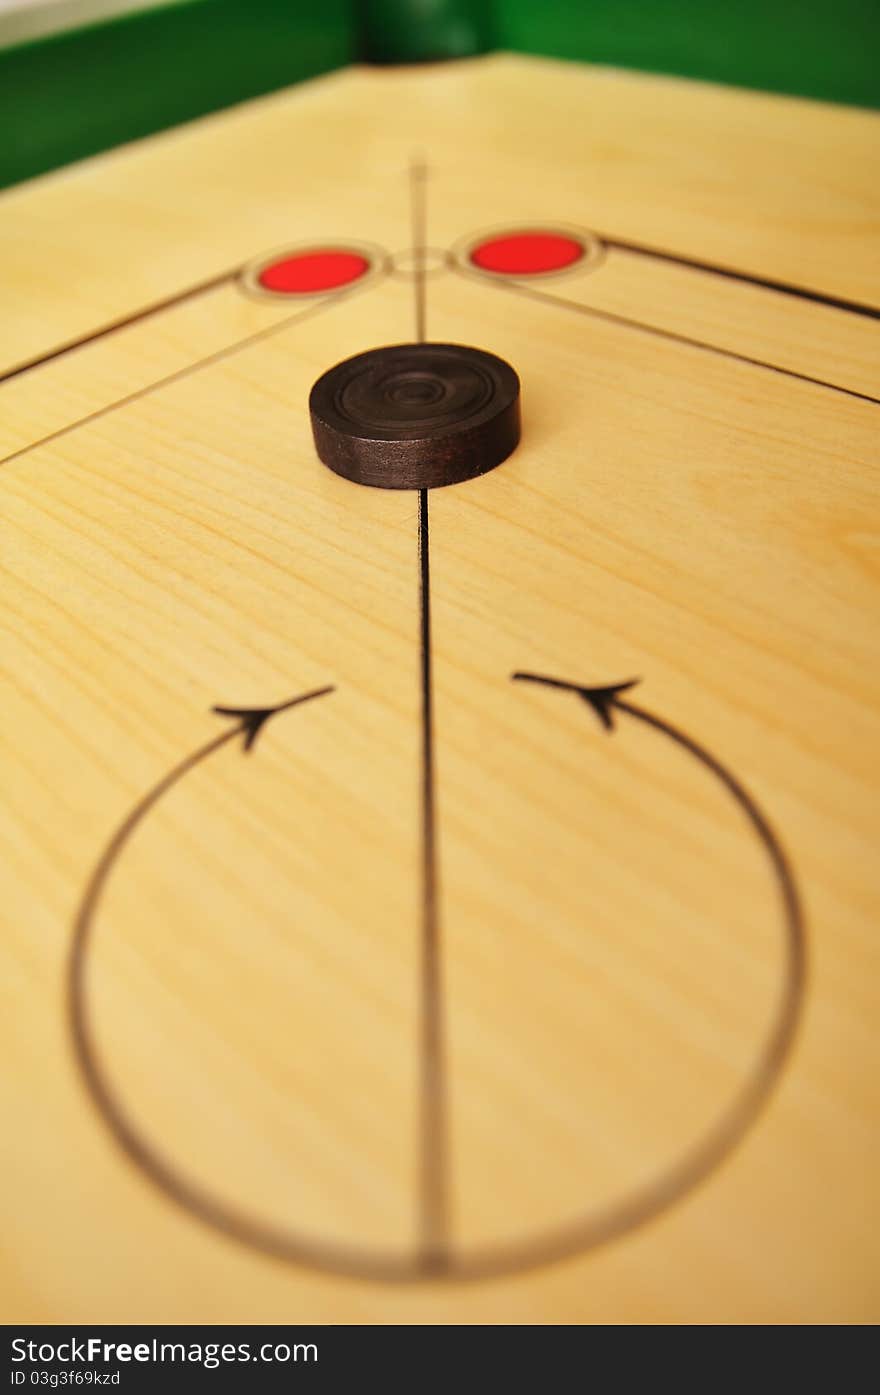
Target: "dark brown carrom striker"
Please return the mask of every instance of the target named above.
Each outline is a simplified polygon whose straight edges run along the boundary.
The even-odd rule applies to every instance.
[[[509,364],[491,353],[456,344],[414,343],[378,348],[349,358],[323,374],[313,386],[309,402],[315,442],[320,459],[336,473],[358,483],[382,488],[421,489],[456,483],[488,472],[508,457],[520,440],[519,378]]]

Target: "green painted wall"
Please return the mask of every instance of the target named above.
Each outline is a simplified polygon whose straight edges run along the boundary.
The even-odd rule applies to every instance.
[[[495,5],[494,46],[525,52],[668,73],[845,103],[880,106],[880,0],[715,0],[501,0]]]
[[[0,51],[0,187],[202,114],[349,63],[354,56],[353,0],[187,0],[178,4],[133,14]]]
[[[868,106],[880,106],[880,0],[599,0],[183,0],[0,51],[0,187],[230,104],[365,58],[375,62],[416,62],[463,56],[498,48],[681,75]]]

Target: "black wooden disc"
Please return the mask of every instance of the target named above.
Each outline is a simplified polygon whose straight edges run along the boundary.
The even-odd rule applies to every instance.
[[[355,482],[382,488],[421,489],[456,483],[488,472],[508,457],[520,438],[519,380],[514,370],[503,360],[488,352],[456,344],[413,343],[379,348],[349,358],[323,374],[312,387],[309,404],[317,454],[335,473]]]

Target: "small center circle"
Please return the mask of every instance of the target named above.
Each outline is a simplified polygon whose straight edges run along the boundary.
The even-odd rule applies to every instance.
[[[448,255],[446,250],[426,247],[406,249],[395,253],[391,259],[391,267],[394,274],[405,279],[414,279],[420,276],[433,276],[446,270],[448,265]]]
[[[384,392],[387,399],[394,403],[428,405],[440,402],[446,394],[444,384],[437,379],[422,375],[407,374],[390,380],[385,386]]]

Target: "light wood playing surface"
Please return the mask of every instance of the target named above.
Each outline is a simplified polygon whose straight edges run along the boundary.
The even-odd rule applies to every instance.
[[[878,117],[861,111],[499,54],[420,70],[348,70],[114,152],[8,192],[0,201],[3,650],[0,720],[4,773],[2,1311],[7,1322],[876,1321],[880,1315],[878,1132],[878,887],[880,326],[864,310],[880,304]],[[236,271],[278,247],[367,245],[394,259],[412,246],[413,161],[425,163],[426,245],[453,255],[424,278],[427,337],[479,346],[506,357],[522,378],[523,442],[497,471],[428,496],[441,1079],[426,1062],[423,600],[417,492],[365,489],[335,476],[315,457],[306,399],[317,376],[350,353],[414,338],[418,281],[401,266],[329,297],[260,299],[244,292]],[[182,776],[139,823],[107,879],[90,928],[86,990],[93,1043],[115,1099],[172,1172],[265,1232],[295,1231],[329,1259],[329,1273],[229,1237],[168,1196],[126,1155],[86,1087],[66,1008],[75,920],[98,860],[127,815],[177,766],[229,727],[211,706],[265,707],[330,684],[335,691],[269,721],[247,758],[232,738]],[[768,1097],[705,1177],[635,1228],[553,1262],[525,1263],[529,1245],[656,1190],[727,1116],[758,1070]],[[746,790],[789,863],[807,937],[807,986],[799,995],[779,866],[722,777],[672,735],[619,709],[611,736],[577,694],[509,680],[520,669],[589,686],[643,679],[623,697],[693,742]],[[581,228],[606,240],[605,259],[538,280],[501,281],[468,269],[466,249],[480,233],[528,226]],[[791,1047],[768,1075],[761,1054],[791,1001],[801,1011]],[[510,1254],[509,1273],[464,1277],[474,1255]],[[450,1272],[424,1277],[419,1256],[439,1247]],[[411,1273],[371,1274],[375,1254]]]

